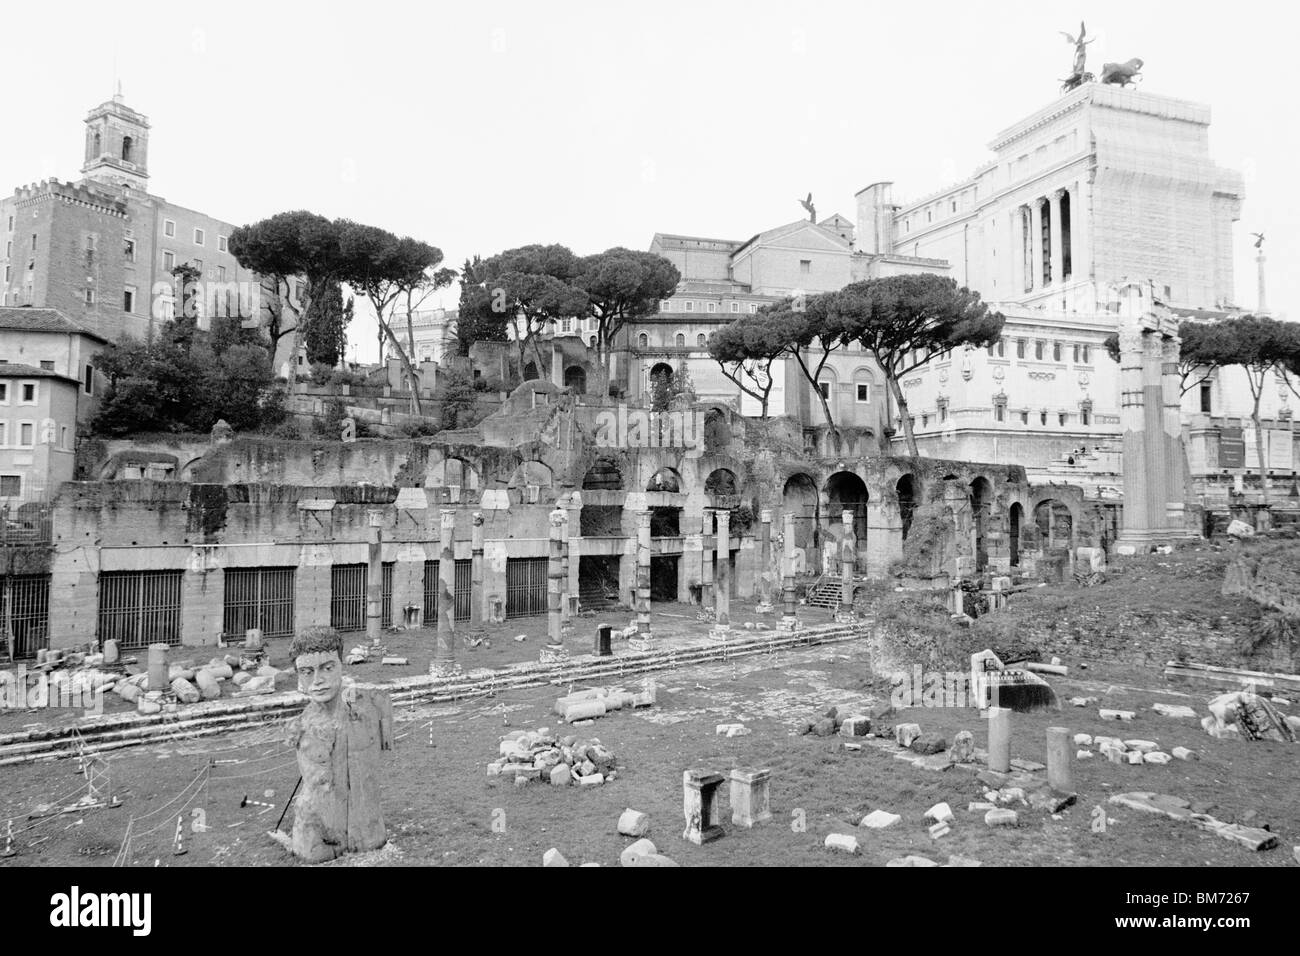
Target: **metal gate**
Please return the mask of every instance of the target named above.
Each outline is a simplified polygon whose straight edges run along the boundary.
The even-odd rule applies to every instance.
[[[181,644],[181,594],[183,570],[170,571],[124,572],[103,572],[99,576],[98,635],[101,642],[115,638],[121,648],[143,648],[153,643]]]
[[[395,562],[382,562],[382,568],[381,627],[391,627],[393,623],[392,606]]]
[[[472,590],[472,559],[460,559],[455,562],[454,602],[454,621],[469,621],[471,616]],[[439,574],[439,560],[425,560],[424,565],[424,620],[427,626],[435,626],[438,612]]]
[[[39,649],[48,648],[48,622],[50,575],[20,575],[0,578],[0,651],[11,653],[14,658],[33,658]]]
[[[547,612],[547,585],[548,557],[532,558],[507,559],[506,618],[541,616]]]
[[[337,631],[359,631],[365,629],[366,611],[367,564],[333,565],[331,571],[330,623]]]
[[[249,628],[260,628],[265,637],[291,636],[294,632],[295,592],[295,568],[290,567],[274,568],[232,568],[225,571],[223,634],[227,640],[242,640]]]

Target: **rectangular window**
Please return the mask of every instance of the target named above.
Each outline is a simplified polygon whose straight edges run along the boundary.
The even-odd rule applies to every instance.
[[[803,275],[809,275],[811,271],[811,260],[800,260],[800,273]]]
[[[205,231],[196,227],[193,232],[194,244],[202,247],[205,243]]]
[[[86,364],[84,372],[83,383],[83,389],[86,394],[93,394],[94,372],[94,368],[92,364]]]
[[[163,256],[163,267],[166,272],[171,273],[175,267],[175,254],[169,251],[164,251]]]
[[[164,220],[164,233],[165,237],[172,238],[175,236],[175,222],[171,220]]]
[[[134,312],[134,303],[135,293],[134,289],[128,288],[124,290],[123,303],[123,311],[129,314]]]
[[[22,478],[18,475],[0,475],[0,497],[19,497],[21,494],[21,488]]]
[[[11,279],[11,266],[7,265],[5,267],[4,280],[7,284]]]
[[[199,273],[198,278],[201,278],[204,266],[203,260],[199,259],[194,259],[192,263],[194,267]]]
[[[831,392],[831,383],[822,381],[818,383],[818,389],[821,395],[825,399],[829,399]]]
[[[716,312],[716,303],[710,301],[707,305],[707,312],[712,313]]]
[[[758,303],[749,303],[749,312],[754,315],[758,310]]]
[[[217,266],[217,275],[218,281],[223,283],[226,281],[227,269],[223,266]]]
[[[1200,385],[1200,409],[1201,413],[1208,414],[1212,414],[1212,384],[1207,382]]]
[[[860,403],[869,403],[870,399],[870,383],[856,383],[856,400]]]
[[[84,295],[86,305],[91,306],[95,305],[95,291],[92,289],[86,289]]]
[[[740,302],[732,302],[730,311],[733,313],[739,313],[740,309]]]
[[[123,252],[125,260],[131,262],[135,262],[135,242],[131,239],[125,239],[124,242]]]
[[[1057,342],[1053,342],[1053,360],[1057,362],[1061,362],[1062,350],[1061,343]]]
[[[67,450],[71,450],[71,447],[69,443],[69,430],[67,426],[60,426],[60,448]]]
[[[1063,412],[1058,414],[1058,421],[1060,426],[1063,427],[1067,425],[1068,419],[1068,414]]]
[[[0,448],[7,446],[7,423],[0,420]]]
[[[36,383],[30,382],[25,382],[21,384],[21,404],[29,404],[34,405],[37,401],[37,388]]]
[[[685,301],[685,311],[689,312],[694,311],[694,302],[689,300]]]
[[[1044,356],[1044,343],[1041,341],[1035,341],[1035,356],[1036,360],[1042,360]]]
[[[20,426],[19,447],[34,447],[34,423],[28,422],[22,422]]]
[[[1087,427],[1090,423],[1090,411],[1086,408],[1081,410],[1080,416],[1081,424]]]
[[[31,249],[34,253],[37,247],[37,234],[31,234]]]
[[[660,305],[660,311],[665,312],[671,311],[671,300],[661,300]]]
[[[1076,364],[1080,362],[1080,345],[1076,344],[1073,347],[1073,360]]]
[[[1022,424],[1028,425],[1028,412],[1023,410],[1020,414],[1020,419]]]
[[[6,242],[6,258],[12,257],[12,240]]]
[[[368,569],[367,564],[335,564],[331,570],[331,627],[340,631],[364,631],[366,619],[366,596]]]
[[[40,365],[41,369],[48,371],[54,371],[54,362],[51,360],[41,360]]]
[[[8,405],[8,383],[0,383],[0,404]]]
[[[1082,358],[1083,364],[1090,364],[1090,346],[1084,345],[1082,348]]]
[[[1018,359],[1024,359],[1026,354],[1026,340],[1021,339],[1016,342],[1016,354]]]
[[[220,252],[224,253],[228,252],[227,237],[219,235],[218,238],[218,248]]]
[[[1005,419],[1006,408],[1005,404],[999,403],[994,405],[995,421],[1004,423]]]

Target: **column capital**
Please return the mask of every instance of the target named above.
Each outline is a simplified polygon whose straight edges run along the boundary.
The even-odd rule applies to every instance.
[[[456,513],[456,509],[440,509],[441,525],[442,529],[454,529]]]

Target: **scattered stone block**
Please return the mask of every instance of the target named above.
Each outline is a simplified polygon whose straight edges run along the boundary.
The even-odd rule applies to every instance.
[[[604,775],[599,772],[580,777],[579,782],[579,786],[597,786],[602,785],[605,781]]]
[[[571,723],[605,716],[607,712],[605,701],[601,699],[575,702],[566,708],[563,715],[565,721]]]
[[[186,679],[181,677],[177,677],[171,681],[171,689],[181,703],[188,704],[196,703],[202,699],[202,695],[198,689]]]
[[[929,833],[932,839],[937,839],[947,835],[950,831],[950,826],[948,822],[937,822],[929,827]]]
[[[1073,706],[1080,707],[1085,707],[1099,702],[1099,699],[1095,697],[1074,697],[1069,699],[1069,703]]]
[[[1078,794],[1071,792],[1067,793],[1054,789],[1049,786],[1034,791],[1029,797],[1030,806],[1035,809],[1047,811],[1052,814],[1059,814],[1061,810],[1076,803]]]
[[[1142,752],[1134,750],[1135,751],[1127,751],[1124,755],[1130,765],[1141,765],[1144,761],[1144,756]]]
[[[856,752],[861,751],[862,745],[858,743],[847,742],[843,746],[846,751]]]
[[[631,857],[627,865],[634,867],[677,867],[680,865],[667,856],[662,854],[655,853],[653,854],[639,854]]]
[[[1185,747],[1174,747],[1171,753],[1174,758],[1181,760],[1195,760],[1199,759],[1197,753]]]
[[[637,840],[624,849],[620,855],[620,864],[625,867],[635,865],[634,858],[639,856],[657,854],[658,850],[655,844],[649,839],[643,838]]]
[[[160,713],[162,709],[161,703],[154,701],[150,701],[143,697],[139,697],[136,702],[137,708],[137,712],[143,714],[153,714]]]
[[[834,735],[836,732],[835,722],[833,718],[822,718],[814,724],[812,732],[817,736],[828,737]]]
[[[1076,759],[1080,760],[1092,758],[1094,755],[1092,751],[1083,749],[1079,749],[1076,753]]]
[[[650,831],[650,820],[649,815],[628,807],[620,816],[617,826],[618,833],[626,836],[643,837]]]
[[[1010,761],[1011,768],[1030,773],[1038,772],[1045,769],[1046,765],[1038,762],[1021,758],[1015,758]]]
[[[557,848],[551,848],[544,853],[543,858],[543,867],[568,867],[569,863]]]
[[[918,724],[914,723],[897,724],[894,729],[896,744],[901,747],[909,748],[914,740],[921,736],[921,730]]]
[[[934,732],[928,732],[920,735],[910,742],[909,747],[913,752],[924,755],[938,754],[947,749],[947,741],[941,734]]]
[[[1161,765],[1167,764],[1173,759],[1168,753],[1157,751],[1143,753],[1143,762]]]
[[[995,803],[984,801],[970,802],[968,808],[968,812],[985,812],[996,808]]]
[[[1014,827],[1018,825],[1018,816],[1015,810],[1004,808],[995,808],[986,812],[984,820],[987,826],[994,827]]]
[[[957,763],[972,762],[975,757],[975,747],[974,736],[970,731],[962,730],[955,735],[952,746],[949,751],[949,756],[952,762]]]
[[[859,849],[857,837],[850,835],[832,833],[827,835],[824,842],[825,847],[846,852],[852,854],[857,854]]]
[[[726,734],[727,738],[731,738],[748,735],[752,733],[750,728],[738,724],[730,727]]]
[[[882,810],[875,810],[868,814],[859,822],[859,826],[874,829],[882,829],[887,828],[897,823],[901,820],[901,816]]]
[[[930,821],[937,823],[950,822],[953,818],[953,813],[948,803],[941,802],[928,809],[924,815],[924,819]]]
[[[846,737],[864,737],[869,735],[871,728],[871,718],[864,716],[850,716],[841,723],[839,733]]]
[[[973,859],[955,855],[949,857],[948,863],[944,865],[951,867],[978,867],[983,866],[981,862]]]
[[[1079,733],[1074,735],[1073,740],[1074,744],[1078,747],[1084,747],[1091,746],[1093,742],[1093,738],[1090,734]]]
[[[1099,717],[1104,720],[1132,721],[1135,716],[1135,712],[1131,711],[1104,709],[1099,709]]]
[[[1147,753],[1157,750],[1159,746],[1157,742],[1153,741],[1138,739],[1130,739],[1124,741],[1125,747],[1130,750],[1136,750],[1143,753]]]
[[[1159,703],[1153,705],[1152,709],[1162,716],[1174,718],[1195,718],[1198,716],[1196,712],[1192,707],[1184,705],[1174,705]]]
[[[885,867],[937,867],[937,863],[925,857],[913,855],[909,856],[890,860]]]
[[[1239,538],[1253,537],[1255,534],[1255,529],[1249,524],[1238,519],[1233,519],[1229,524],[1227,530],[1228,536]]]

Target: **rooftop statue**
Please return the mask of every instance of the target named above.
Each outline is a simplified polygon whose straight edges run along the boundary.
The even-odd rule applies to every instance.
[[[1250,233],[1256,240],[1254,247],[1262,251],[1262,247],[1265,236],[1263,233]]]
[[[1141,58],[1133,58],[1123,63],[1105,63],[1100,80],[1101,84],[1116,84],[1123,87],[1134,81],[1140,75],[1144,62]]]
[[[1076,88],[1084,83],[1093,81],[1094,75],[1085,71],[1086,47],[1095,40],[1085,40],[1086,32],[1086,25],[1081,21],[1079,34],[1077,38],[1061,30],[1061,34],[1075,47],[1075,52],[1072,71],[1070,75],[1062,81],[1062,92],[1067,92]]]
[[[813,203],[813,197],[811,191],[805,200],[800,200],[800,203],[809,214],[810,219],[809,221],[814,223],[816,222],[815,211],[815,207]]]

